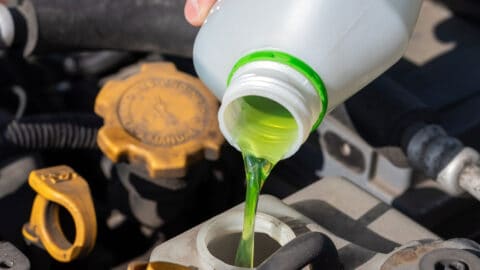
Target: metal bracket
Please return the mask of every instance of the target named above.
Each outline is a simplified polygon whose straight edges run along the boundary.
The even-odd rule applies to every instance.
[[[452,239],[447,241],[437,240],[430,240],[416,241],[399,248],[388,255],[385,261],[380,268],[380,270],[419,270],[442,269],[451,269],[480,270],[479,245],[471,240],[465,239]]]
[[[324,156],[324,163],[323,170],[319,172],[320,176],[339,176],[347,179],[387,203],[391,203],[393,199],[407,190],[411,184],[412,174],[413,170],[409,167],[400,149],[396,148],[375,149],[366,142],[351,129],[338,120],[331,116],[327,116],[322,124],[319,128],[320,135],[320,143],[322,147]]]
[[[8,242],[0,242],[0,269],[21,270],[26,270],[30,269],[30,262],[26,256],[13,245]]]

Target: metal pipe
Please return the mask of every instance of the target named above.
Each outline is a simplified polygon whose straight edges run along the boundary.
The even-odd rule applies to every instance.
[[[476,199],[480,200],[480,166],[473,164],[471,165],[467,165],[462,171],[459,177],[459,183],[462,188],[476,198]]]

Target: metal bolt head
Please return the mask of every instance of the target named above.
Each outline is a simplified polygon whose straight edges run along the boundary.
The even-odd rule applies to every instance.
[[[467,250],[448,248],[440,248],[442,249],[437,249],[425,254],[419,263],[420,270],[426,269],[445,270],[476,270],[480,269],[480,258],[473,253]]]
[[[351,149],[350,145],[348,143],[344,143],[341,148],[341,151],[342,155],[347,156],[345,157],[350,156],[352,150]]]

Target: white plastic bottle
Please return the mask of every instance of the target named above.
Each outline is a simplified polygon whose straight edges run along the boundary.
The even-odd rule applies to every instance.
[[[275,102],[290,112],[296,123],[296,138],[286,151],[282,158],[286,158],[294,154],[321,121],[324,115],[358,91],[399,60],[406,48],[418,16],[422,0],[219,0],[214,6],[196,38],[194,49],[194,62],[197,73],[202,80],[222,102],[218,117],[221,129],[228,142],[239,150],[238,129],[248,129],[251,120],[239,122],[237,118],[240,113],[249,113],[237,102],[248,96],[258,96]]]

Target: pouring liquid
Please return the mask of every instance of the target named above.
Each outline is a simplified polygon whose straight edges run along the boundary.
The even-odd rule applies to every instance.
[[[237,143],[243,155],[246,175],[246,195],[242,236],[238,246],[235,261],[235,265],[241,267],[254,268],[254,237],[255,219],[259,195],[265,181],[276,163],[283,158],[297,137],[297,125],[295,120],[291,114],[282,106],[275,102],[268,99],[256,96],[248,96],[240,101],[239,117],[237,118],[235,134],[237,139]]]

